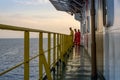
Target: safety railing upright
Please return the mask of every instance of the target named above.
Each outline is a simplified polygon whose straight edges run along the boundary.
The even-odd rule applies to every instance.
[[[40,30],[27,28],[21,27],[12,26],[8,25],[0,24],[0,29],[3,30],[7,30],[20,31],[24,32],[24,61],[8,69],[1,72],[0,71],[0,76],[1,76],[21,66],[22,65],[24,65],[24,80],[29,80],[30,78],[30,61],[31,61],[36,58],[39,58],[39,80],[42,80],[44,76],[43,75],[43,66],[45,70],[45,73],[47,77],[48,80],[54,80],[51,78],[53,78],[51,73],[51,69],[53,66],[54,68],[56,64],[59,60],[64,61],[64,58],[63,57],[67,51],[71,46],[72,44],[71,40],[70,40],[72,36],[64,34],[63,34],[52,32]],[[38,54],[33,56],[34,57],[30,57],[30,51],[29,53],[30,49],[29,51],[30,47],[30,32],[34,32],[39,33],[39,52]],[[48,43],[47,47],[48,45],[48,50],[44,51],[43,46],[43,33],[47,33],[48,35]],[[51,47],[51,35],[53,35],[53,47]],[[44,53],[47,52],[48,54],[47,60]],[[49,54],[51,54],[51,50],[53,50],[53,57]],[[52,60],[53,63],[51,63],[51,58],[53,58],[53,62]]]

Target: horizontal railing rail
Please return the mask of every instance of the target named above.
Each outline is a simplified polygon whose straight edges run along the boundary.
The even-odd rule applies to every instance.
[[[22,65],[24,65],[24,80],[29,80],[30,76],[29,77],[30,73],[29,71],[30,69],[30,61],[31,61],[36,58],[39,58],[39,80],[42,80],[43,78],[43,74],[46,74],[48,80],[52,80],[51,67],[55,67],[56,63],[60,60],[64,62],[64,57],[63,57],[67,51],[72,45],[72,36],[64,34],[52,32],[46,31],[35,29],[20,27],[12,26],[8,25],[0,24],[0,29],[3,30],[9,30],[20,31],[24,32],[24,61],[19,63],[16,65],[8,69],[3,71],[4,72],[0,72],[0,76],[1,76],[17,68]],[[30,32],[35,32],[39,33],[39,38],[38,36],[39,42],[39,52],[38,54],[31,57],[29,56],[30,54],[29,50],[30,48]],[[47,43],[48,49],[44,51],[43,46],[43,33],[47,33],[48,35],[48,45]],[[44,53],[48,52],[46,53],[48,53],[47,56],[48,54],[47,60]],[[51,38],[52,38],[51,35],[53,35],[53,43],[50,42],[52,41]],[[51,50],[53,50],[53,56],[51,56]],[[43,66],[45,70],[45,73],[43,73]],[[51,58],[53,59],[53,63],[51,63]],[[51,47],[51,44],[53,44],[53,47]]]
[[[66,34],[65,34],[54,32],[47,31],[35,29],[27,28],[14,26],[8,25],[0,24],[0,29],[7,30],[22,31],[26,31],[33,32],[39,32],[48,33],[57,34],[68,35]]]

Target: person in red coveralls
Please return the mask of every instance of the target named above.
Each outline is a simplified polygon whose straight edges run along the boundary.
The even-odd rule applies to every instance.
[[[77,42],[76,40],[78,46],[80,46],[80,42],[81,34],[79,28],[77,34],[77,40],[76,38]]]
[[[74,38],[74,45],[77,45],[77,31],[78,30],[74,29],[75,33]]]

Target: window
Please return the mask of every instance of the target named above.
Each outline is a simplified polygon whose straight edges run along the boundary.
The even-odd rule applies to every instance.
[[[95,0],[95,15],[96,13],[95,18],[95,28],[97,31],[98,27],[98,15],[99,5],[98,0]]]
[[[103,22],[104,26],[109,27],[113,25],[114,21],[114,0],[103,0]]]

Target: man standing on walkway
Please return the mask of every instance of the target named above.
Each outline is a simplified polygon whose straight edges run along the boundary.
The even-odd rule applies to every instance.
[[[79,29],[78,28],[77,37],[77,45],[80,46],[80,42],[81,34]]]
[[[75,35],[74,40],[74,45],[77,45],[77,40],[78,34],[77,36],[77,31],[78,30],[74,29],[75,32],[74,37]]]
[[[70,30],[70,34],[71,38],[70,36],[71,43],[71,46],[73,46],[73,41],[74,33],[71,27],[69,28]]]

